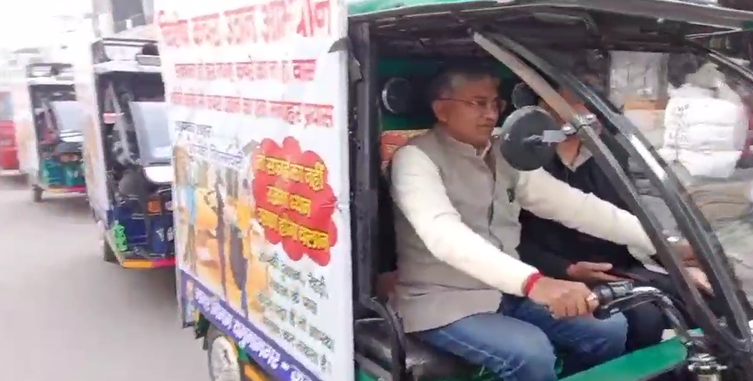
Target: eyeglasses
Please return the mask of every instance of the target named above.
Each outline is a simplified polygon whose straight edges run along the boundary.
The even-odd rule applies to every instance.
[[[503,112],[506,106],[506,102],[501,99],[487,100],[481,100],[471,101],[462,99],[450,98],[441,98],[437,100],[459,102],[467,105],[472,107],[481,112],[489,110],[493,110],[499,112]]]

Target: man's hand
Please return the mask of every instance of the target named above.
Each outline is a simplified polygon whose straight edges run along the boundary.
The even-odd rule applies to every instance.
[[[679,254],[681,261],[687,266],[693,266],[697,264],[697,259],[695,255],[694,251],[690,244],[686,242],[679,242],[671,246]]]
[[[591,314],[598,306],[598,301],[590,298],[592,294],[591,290],[583,283],[567,281],[543,277],[535,283],[528,296],[531,300],[547,307],[554,317],[558,318],[571,317]]]
[[[566,271],[568,276],[572,279],[581,282],[606,281],[606,282],[619,281],[621,278],[605,273],[613,268],[612,264],[608,263],[578,262],[569,266]]]
[[[695,285],[700,289],[709,293],[713,293],[713,289],[705,273],[700,269],[696,267],[685,267]]]

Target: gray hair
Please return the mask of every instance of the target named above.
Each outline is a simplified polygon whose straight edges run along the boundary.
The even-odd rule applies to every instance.
[[[427,89],[427,94],[428,102],[431,103],[455,91],[459,86],[468,81],[477,81],[489,78],[497,79],[499,78],[492,67],[485,65],[467,65],[462,66],[447,68],[443,70],[429,82]]]

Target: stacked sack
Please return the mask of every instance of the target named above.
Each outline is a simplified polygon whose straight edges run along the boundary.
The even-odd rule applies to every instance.
[[[681,164],[692,177],[726,178],[731,176],[745,146],[748,128],[748,122],[745,108],[739,96],[726,85],[724,76],[711,64],[706,64],[695,73],[688,75],[686,83],[671,93],[664,116],[664,137],[659,153],[668,162]]]

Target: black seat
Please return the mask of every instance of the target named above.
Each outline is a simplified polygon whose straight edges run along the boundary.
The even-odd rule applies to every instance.
[[[476,368],[472,367],[453,355],[441,352],[426,344],[409,334],[406,338],[407,347],[405,348],[406,358],[406,370],[411,379],[416,381],[423,380],[444,380],[470,376]],[[356,321],[355,328],[355,346],[356,352],[388,370],[392,368],[392,348],[390,344],[390,334],[391,328],[387,322],[380,318],[369,318]]]
[[[476,368],[469,365],[453,355],[439,351],[407,333],[406,337],[405,360],[407,373],[414,380],[432,380],[456,378],[469,376]],[[392,350],[390,336],[391,328],[389,323],[381,318],[366,318],[355,321],[355,348],[358,353],[389,371],[392,367]],[[397,267],[396,258],[392,202],[389,192],[388,182],[385,178],[381,178],[379,187],[380,255],[378,266],[380,274],[395,271]],[[398,327],[401,332],[403,327]]]

